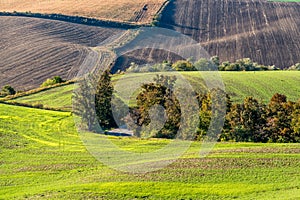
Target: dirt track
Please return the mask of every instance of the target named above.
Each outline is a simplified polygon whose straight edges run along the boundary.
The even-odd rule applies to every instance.
[[[1,26],[0,33],[0,87],[6,84],[10,84],[18,90],[25,90],[37,87],[46,79],[53,76],[58,75],[66,79],[70,79],[77,75],[78,69],[91,47],[97,46],[101,42],[120,31],[118,29],[114,29],[95,27],[42,19],[15,17],[0,17],[0,22]]]
[[[228,60],[233,61],[240,58],[249,57],[255,61],[267,65],[275,65],[282,68],[290,66],[300,61],[300,3],[273,3],[261,0],[175,0],[170,2],[164,11],[161,18],[161,27],[170,28],[190,36],[201,43],[210,55],[219,55],[222,61]]]

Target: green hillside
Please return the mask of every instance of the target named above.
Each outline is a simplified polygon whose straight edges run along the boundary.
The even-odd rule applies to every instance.
[[[299,86],[300,78],[300,71],[269,71],[267,72],[220,72],[224,83],[226,91],[231,97],[234,102],[242,102],[245,97],[252,96],[267,103],[274,94],[277,93],[285,94],[290,101],[297,101],[300,97],[300,90]],[[40,103],[46,106],[62,108],[69,111],[72,108],[71,103],[71,98],[74,87],[73,85],[68,85],[66,86],[60,87],[38,93],[28,96],[15,99],[13,101],[25,103]],[[150,73],[148,74],[132,74],[125,78],[119,75],[113,77],[114,84],[120,84],[124,90],[124,93],[132,93],[132,88],[128,87],[128,85],[135,85],[135,82],[143,82],[147,76],[154,76]],[[201,92],[204,88],[203,76],[208,72],[183,72],[184,77],[188,80],[196,91]],[[123,82],[118,82],[119,79]]]
[[[0,154],[1,158],[0,173],[0,199],[37,199],[41,198],[50,199],[155,199],[270,199],[295,199],[300,198],[299,152],[300,144],[265,144],[243,143],[219,143],[208,157],[200,160],[199,155],[200,143],[195,141],[183,157],[167,167],[158,171],[144,174],[136,174],[124,173],[113,170],[99,162],[89,154],[83,145],[73,125],[73,119],[70,113],[41,110],[0,104]],[[125,150],[139,152],[152,151],[168,144],[167,140],[154,139],[144,140],[129,138],[110,137],[113,142]]]
[[[72,107],[72,99],[71,99],[74,86],[73,84],[72,84],[64,86],[58,87],[48,90],[37,93],[31,95],[18,98],[17,98],[11,101],[15,101],[23,103],[36,104],[42,104],[45,106],[52,108],[58,108],[70,111]]]
[[[265,72],[220,72],[226,91],[231,97],[234,102],[242,102],[246,96],[252,96],[264,102],[268,102],[275,93],[285,94],[289,100],[294,101],[298,100],[300,97],[300,89],[299,85],[300,81],[300,71],[269,71]],[[123,78],[117,77],[114,80],[115,84],[118,83],[122,89],[124,93],[131,94],[133,89],[129,86],[135,87],[136,84],[144,82],[146,80],[152,79],[148,77],[156,77],[151,73],[144,74],[132,73],[134,74],[125,75]],[[207,90],[203,77],[209,77],[210,82],[212,82],[219,79],[214,75],[212,76],[210,72],[180,72],[183,76],[192,86],[194,90],[200,93]],[[171,75],[175,72],[166,72],[165,75]]]
[[[252,96],[261,100],[267,103],[275,93],[285,94],[289,100],[294,101],[298,100],[300,97],[300,89],[299,85],[300,79],[300,71],[270,71],[268,72],[221,72],[222,77],[225,85],[226,92],[231,96],[233,101],[237,102],[241,102],[244,98],[248,96]]]

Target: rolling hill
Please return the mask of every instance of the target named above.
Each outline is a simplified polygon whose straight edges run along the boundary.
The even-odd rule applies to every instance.
[[[101,42],[113,35],[118,33],[122,30],[112,28],[96,27],[70,23],[51,20],[31,18],[21,17],[10,17],[0,16],[0,22],[1,26],[0,33],[0,87],[6,84],[10,84],[18,90],[26,90],[38,87],[44,81],[48,78],[55,76],[60,76],[65,79],[72,79],[77,73],[79,67],[87,55],[92,50],[91,48],[96,46]]]
[[[137,199],[209,199],[262,199],[266,200],[285,199],[299,199],[299,144],[225,143],[218,143],[208,157],[199,159],[200,142],[194,142],[185,154],[169,166],[160,170],[143,174],[125,173],[112,169],[97,160],[87,151],[74,127],[73,117],[69,113],[40,110],[0,104],[0,199],[7,199]],[[141,153],[146,152],[152,152],[166,146],[170,141],[162,139],[148,139],[109,137],[110,141],[125,151]],[[103,146],[102,151],[112,154],[110,150]]]
[[[25,1],[21,0],[14,0],[10,1],[0,1],[0,11],[16,12],[27,12],[49,14],[53,13],[74,16],[81,16],[100,19],[118,21],[122,21],[145,24],[146,23],[151,23],[154,16],[158,11],[165,0],[141,0],[137,1],[123,0],[110,1],[104,0],[88,0],[84,1],[70,0],[38,0],[40,1],[33,0],[29,0]]]
[[[222,61],[228,60],[233,61],[240,58],[248,57],[259,63],[267,65],[275,65],[282,68],[287,67],[300,61],[300,29],[300,3],[288,3],[260,1],[256,0],[252,1],[244,0],[238,1],[234,0],[202,1],[193,0],[189,1],[183,0],[175,0],[169,2],[162,12],[159,23],[161,27],[173,29],[190,36],[201,43],[206,50],[212,55],[219,55]],[[77,73],[79,67],[89,52],[93,51],[92,47],[96,46],[111,36],[116,35],[124,30],[114,28],[89,26],[59,21],[33,18],[0,16],[1,25],[0,36],[1,41],[0,46],[0,87],[9,84],[19,90],[26,90],[38,87],[46,79],[58,75],[66,79],[72,79]],[[117,60],[114,71],[127,67],[133,61],[139,64],[169,60],[174,61],[181,58],[171,53],[153,49],[145,49],[128,53]],[[72,14],[60,11],[58,7],[62,2],[58,0],[49,9],[53,11],[46,11],[49,2],[42,2],[35,4],[29,0],[20,4],[18,0],[10,4],[5,4],[4,10],[15,9],[22,12],[31,6],[33,12],[40,12]],[[158,5],[162,6],[162,1],[149,1]],[[64,1],[66,6],[73,1]],[[125,1],[115,3],[122,5]],[[112,13],[120,14],[121,10]],[[67,9],[75,9],[75,5]],[[107,10],[115,8],[114,5]],[[129,21],[123,16],[124,21]],[[86,6],[96,4],[94,2]],[[137,3],[137,7],[142,6]]]
[[[52,108],[58,108],[63,110],[70,111],[72,110],[72,95],[74,88],[74,84],[70,84],[68,85],[56,87],[45,91],[43,91],[26,96],[22,96],[22,97],[11,100],[11,102],[16,102],[32,104],[42,104],[45,106]]]
[[[300,97],[300,91],[298,84],[300,81],[300,72],[288,71],[275,71],[271,72],[219,72],[224,82],[226,91],[231,97],[233,102],[240,103],[248,96],[252,96],[266,103],[268,102],[275,93],[280,93],[286,95],[290,101],[297,101]],[[71,84],[36,93],[28,96],[21,97],[11,100],[19,103],[40,104],[52,108],[58,108],[70,111],[72,108],[72,101],[71,101],[74,85]],[[201,76],[198,72],[183,72],[184,77],[190,82],[195,91],[200,92],[205,90],[202,76],[205,76],[205,72],[201,72]],[[121,86],[125,86],[123,90],[125,94],[131,94],[132,90],[130,86],[140,82],[143,82],[147,76],[153,76],[153,74],[140,74],[136,73],[131,75],[122,80]],[[113,84],[120,84],[118,81],[122,76],[117,75],[113,77]]]
[[[173,160],[171,164],[156,171],[140,173],[118,171],[96,159],[84,144],[86,139],[77,131],[72,111],[71,98],[74,84],[66,84],[29,95],[10,100],[23,103],[44,105],[51,108],[59,108],[67,112],[38,109],[0,103],[0,199],[166,199],[238,199],[245,200],[252,199],[275,200],[300,198],[300,144],[218,142],[205,158],[198,153],[206,147],[200,141],[193,141],[187,151],[177,159],[167,156],[163,158],[153,158],[145,164],[145,169],[158,163]],[[174,29],[190,36],[202,43],[211,55],[218,54],[222,60],[232,60],[243,57],[250,57],[257,62],[285,67],[299,61],[300,43],[299,34],[300,16],[300,3],[273,3],[262,0],[171,0],[161,16],[160,26]],[[123,29],[91,26],[46,19],[0,16],[0,88],[6,84],[10,84],[17,90],[26,90],[39,87],[46,79],[57,75],[65,79],[73,79],[79,71],[90,71],[90,68],[79,69],[89,53],[98,56],[101,49],[96,46],[100,43],[123,45],[133,35],[125,35]],[[72,0],[27,0],[0,0],[0,10],[41,13],[60,13],[73,16],[78,15],[108,20],[131,22],[135,24],[149,24],[164,0],[142,0],[138,1],[120,0],[113,1],[101,0],[76,1]],[[267,71],[265,72],[220,72],[227,92],[234,102],[241,102],[245,96],[252,96],[266,102],[277,92],[285,95],[294,102],[300,98],[300,71]],[[138,155],[156,151],[167,146],[172,140],[163,139],[107,136],[110,142],[121,150]],[[165,59],[175,61],[177,57],[167,52],[146,49],[142,51],[136,51],[122,57],[120,63],[141,62],[160,62]],[[131,93],[135,91],[131,86],[140,82],[144,82],[151,73],[134,73],[123,79],[120,74],[112,76],[113,83],[121,85],[124,93]],[[203,79],[207,72],[181,72],[198,93],[205,90]],[[115,151],[106,144],[96,143],[95,147],[100,147],[102,155],[106,154],[112,163],[120,160]],[[139,165],[142,161],[131,163],[123,153],[126,162],[115,162],[121,167],[126,167],[128,163]],[[102,138],[106,136],[85,131],[84,135]],[[96,60],[103,65],[104,57],[112,55],[106,52]]]
[[[197,0],[172,0],[166,7],[163,12],[159,23],[161,27],[169,28],[190,36],[197,41],[200,42],[210,55],[218,55],[222,61],[233,61],[243,58],[250,58],[256,62],[266,65],[275,65],[281,68],[286,68],[300,61],[300,3],[284,2],[271,2],[263,0],[205,0],[201,1]]]

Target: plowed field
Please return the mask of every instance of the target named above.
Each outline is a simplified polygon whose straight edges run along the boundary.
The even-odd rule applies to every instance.
[[[292,65],[300,61],[300,3],[269,2],[262,0],[175,0],[170,2],[163,12],[160,25],[164,27],[173,29],[190,36],[194,39],[202,43],[205,49],[212,55],[219,55],[222,61],[228,60],[233,61],[237,59],[248,57],[261,64],[270,65],[274,64],[278,67],[284,68]]]
[[[95,27],[57,21],[31,18],[13,17],[0,17],[0,79],[0,87],[6,84],[10,84],[18,90],[25,90],[37,87],[48,78],[58,75],[66,79],[70,79],[76,76],[79,67],[90,50],[90,47],[96,46],[101,42],[111,36],[118,33],[118,29]]]

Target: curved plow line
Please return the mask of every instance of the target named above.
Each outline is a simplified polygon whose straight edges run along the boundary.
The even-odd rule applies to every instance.
[[[47,141],[45,141],[35,138],[29,136],[24,134],[19,134],[22,136],[28,139],[36,142],[39,143],[50,146],[62,146],[60,144]]]

